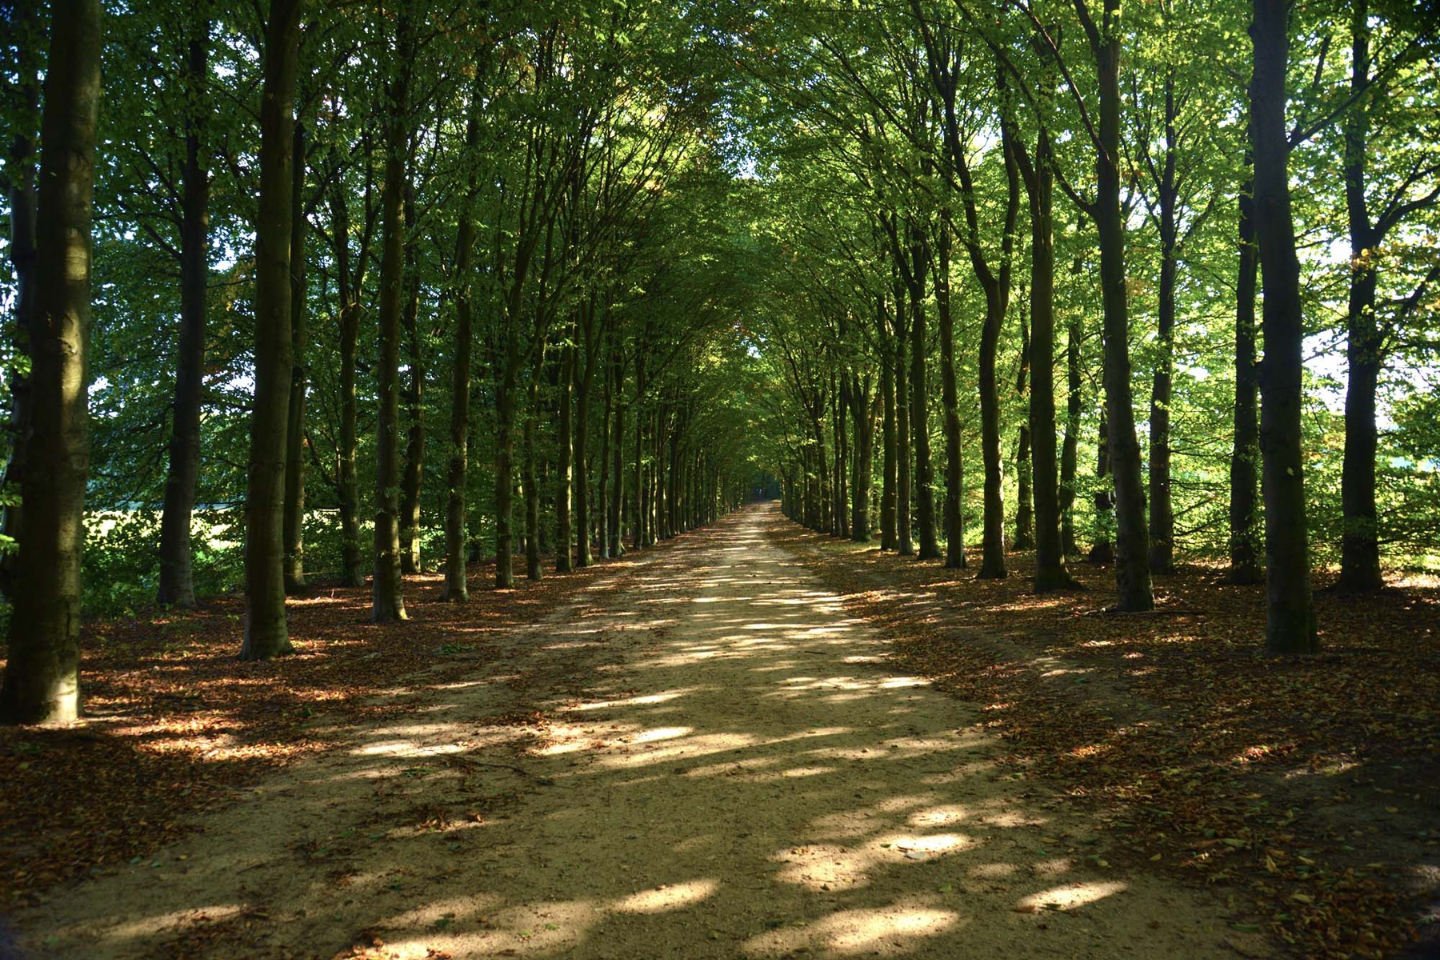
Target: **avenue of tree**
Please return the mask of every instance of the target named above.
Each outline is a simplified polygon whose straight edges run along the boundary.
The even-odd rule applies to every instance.
[[[761,496],[780,495],[789,516],[817,530],[1000,579],[1033,549],[1035,591],[1076,589],[1073,563],[1112,563],[1119,611],[1152,610],[1156,584],[1184,559],[1214,560],[1229,583],[1266,583],[1266,653],[1315,653],[1312,573],[1334,565],[1336,590],[1379,592],[1389,568],[1434,566],[1440,536],[1440,53],[1432,14],[1404,0],[1154,0],[860,0],[854,3],[604,0],[523,2],[135,0],[5,0],[3,389],[7,409],[0,571],[9,627],[0,716],[10,722],[66,721],[79,715],[81,618],[147,602],[184,608],[228,588],[245,592],[244,660],[289,653],[286,600],[321,579],[370,588],[375,621],[406,620],[407,576],[443,570],[445,600],[465,603],[476,563],[491,562],[496,589],[647,547]]]

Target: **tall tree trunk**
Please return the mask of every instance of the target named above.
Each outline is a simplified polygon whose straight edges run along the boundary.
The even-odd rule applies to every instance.
[[[84,535],[84,503],[88,461],[87,352],[91,302],[91,233],[96,117],[100,96],[101,12],[99,0],[54,0],[42,122],[33,321],[32,364],[27,386],[31,393],[33,430],[26,445],[18,571],[8,634],[8,660],[0,692],[0,719],[8,723],[69,722],[79,716],[81,557]]]
[[[853,461],[851,540],[865,544],[871,541],[871,505],[873,481],[873,448],[874,432],[872,387],[868,374],[863,383],[859,376],[852,372],[850,394],[855,453]]]
[[[340,439],[337,454],[337,492],[341,530],[341,585],[358,588],[363,581],[363,564],[359,527],[359,491],[356,464],[357,438],[357,405],[356,374],[360,312],[358,283],[352,275],[350,264],[348,207],[343,186],[338,180],[331,192],[332,229],[336,240],[335,256],[338,290]],[[362,269],[365,252],[362,248]]]
[[[935,513],[934,472],[930,446],[928,411],[927,365],[926,360],[928,335],[924,295],[924,278],[930,259],[929,243],[923,236],[911,246],[913,283],[911,308],[911,373],[910,377],[911,427],[914,438],[915,464],[916,520],[919,545],[918,560],[934,559],[940,556]]]
[[[632,546],[637,552],[648,544],[647,516],[648,512],[648,482],[644,465],[644,437],[646,424],[649,419],[649,413],[642,405],[645,387],[645,359],[639,342],[636,343],[635,408],[635,437],[633,467],[633,489]]]
[[[835,537],[848,537],[848,494],[845,467],[848,454],[845,418],[845,409],[848,403],[848,384],[841,380],[838,375],[832,374],[832,406],[831,429],[834,438],[832,480],[832,520],[829,532]]]
[[[997,284],[986,284],[986,310],[982,331],[979,358],[979,384],[984,482],[984,500],[982,542],[982,562],[978,577],[982,579],[999,579],[1007,576],[1004,535],[1003,473],[1000,450],[999,399],[996,378],[996,358],[1005,308]]]
[[[468,174],[467,188],[457,228],[454,266],[456,285],[456,323],[452,364],[452,376],[449,461],[447,466],[446,539],[445,583],[442,596],[448,603],[468,602],[467,559],[468,522],[467,507],[473,340],[473,283],[475,232],[475,207],[479,179],[474,165]],[[465,139],[466,151],[472,153],[480,147],[480,117],[483,100],[478,84],[472,95]]]
[[[1099,85],[1099,140],[1097,152],[1097,196],[1095,210],[1100,249],[1102,296],[1105,330],[1105,356],[1104,373],[1111,465],[1114,473],[1116,512],[1116,560],[1117,610],[1140,613],[1155,608],[1150,576],[1148,541],[1140,449],[1135,429],[1130,356],[1125,242],[1120,193],[1120,27],[1120,0],[1104,0],[1104,33],[1094,44]]]
[[[413,169],[406,174],[404,209],[405,233],[405,295],[402,317],[403,342],[407,352],[407,380],[403,389],[407,424],[405,454],[400,487],[400,561],[402,574],[418,574],[422,569],[420,534],[425,437],[424,424],[424,395],[425,369],[424,344],[419,325],[420,281],[418,259],[418,240],[415,231],[418,222],[413,184]]]
[[[523,438],[522,482],[525,506],[525,546],[527,578],[532,581],[541,581],[543,574],[541,560],[540,533],[540,492],[536,443],[539,397],[538,388],[541,375],[542,350],[537,352],[537,358],[527,389],[527,405],[524,417]]]
[[[1078,312],[1071,314],[1067,324],[1066,362],[1067,366],[1067,401],[1066,422],[1061,455],[1059,494],[1058,498],[1061,516],[1061,548],[1064,558],[1077,558],[1082,555],[1076,538],[1074,506],[1077,494],[1078,448],[1082,408],[1082,383],[1080,363],[1080,345],[1082,337],[1080,316]]]
[[[1102,406],[1098,428],[1097,447],[1096,485],[1093,499],[1097,535],[1088,556],[1089,562],[1096,564],[1110,564],[1115,560],[1113,475],[1111,463],[1108,418],[1106,409]]]
[[[573,420],[573,398],[574,368],[576,362],[575,347],[569,342],[563,347],[557,384],[558,421],[557,426],[557,458],[555,502],[557,543],[555,549],[555,571],[562,573],[571,571],[573,567],[572,545],[574,538],[571,510],[573,494],[574,449],[575,435]],[[567,341],[573,340],[575,332],[573,323]]]
[[[516,415],[516,382],[508,370],[501,372],[496,384],[496,417],[497,435],[495,461],[496,585],[497,589],[511,589],[514,585],[513,561],[514,553],[514,462]]]
[[[1255,60],[1250,92],[1257,234],[1263,281],[1265,359],[1260,367],[1261,412],[1260,443],[1263,459],[1267,596],[1266,651],[1272,655],[1313,653],[1319,649],[1312,603],[1301,441],[1303,317],[1299,289],[1299,270],[1289,192],[1285,78],[1288,59],[1287,0],[1253,0],[1252,36]]]
[[[589,448],[589,417],[595,374],[601,344],[598,338],[587,338],[584,360],[576,362],[574,387],[576,399],[574,445],[575,478],[573,491],[576,532],[576,566],[587,567],[593,564],[590,497]],[[593,313],[595,306],[591,304],[590,309]]]
[[[1166,152],[1159,186],[1161,261],[1158,310],[1158,356],[1153,378],[1150,412],[1149,511],[1149,565],[1152,573],[1166,574],[1174,571],[1174,517],[1171,492],[1171,414],[1177,267],[1177,238],[1176,209],[1178,202],[1176,175],[1176,124],[1177,115],[1174,68],[1169,67],[1165,79],[1165,124]]]
[[[400,560],[399,360],[405,278],[406,243],[404,196],[406,189],[410,73],[413,57],[409,8],[402,5],[397,20],[390,80],[386,85],[387,114],[384,125],[386,151],[382,203],[382,249],[378,327],[376,477],[374,500],[374,568],[372,586],[372,620],[379,623],[406,619]]]
[[[896,524],[897,552],[902,556],[911,556],[915,553],[912,537],[912,472],[910,419],[911,401],[907,372],[908,340],[903,331],[904,300],[902,296],[896,300],[897,321],[902,331],[895,337],[894,356],[896,409],[895,440],[897,468],[896,499]]]
[[[188,45],[186,82],[195,98],[185,123],[186,154],[181,205],[180,293],[181,303],[172,430],[160,534],[160,569],[157,604],[188,608],[195,604],[190,533],[199,465],[199,446],[209,268],[208,200],[210,191],[207,149],[203,138],[206,119],[209,38],[211,22],[201,18]]]
[[[1013,543],[1014,550],[1029,550],[1035,547],[1032,480],[1031,445],[1031,433],[1027,417],[1019,425],[1016,452],[1017,496],[1015,520],[1016,531]],[[1020,317],[1021,348],[1016,383],[1016,398],[1021,404],[1025,404],[1031,355],[1030,333],[1026,310],[1022,307]]]
[[[610,494],[610,540],[609,551],[611,557],[619,557],[624,553],[623,542],[623,524],[625,483],[623,465],[624,453],[626,405],[623,401],[624,375],[617,358],[614,383],[615,407],[613,434],[611,446],[613,485]],[[612,346],[618,357],[621,346],[617,343]]]
[[[611,361],[607,358],[605,373],[602,419],[600,427],[601,440],[600,467],[596,504],[599,527],[597,541],[600,559],[608,559],[611,555],[611,483],[612,437],[611,426],[615,413],[616,392]]]
[[[1369,7],[1367,0],[1353,0],[1351,21],[1352,47],[1351,97],[1356,101],[1344,118],[1345,188],[1351,252],[1351,264],[1347,316],[1347,352],[1348,374],[1345,402],[1345,442],[1342,473],[1342,533],[1341,572],[1337,588],[1347,592],[1375,592],[1382,589],[1376,504],[1376,456],[1379,443],[1376,422],[1376,390],[1383,359],[1384,338],[1375,312],[1377,280],[1374,251],[1384,238],[1372,222],[1366,196],[1366,159],[1370,122],[1365,93],[1370,82]]]
[[[1067,519],[1074,496],[1075,448],[1072,428],[1067,425],[1064,458],[1068,457],[1068,477],[1057,470],[1054,374],[1055,329],[1054,300],[1053,176],[1051,146],[1047,130],[1039,131],[1033,164],[1016,137],[1016,160],[1021,169],[1029,203],[1031,228],[1030,331],[1027,347],[1031,370],[1028,417],[1033,473],[1036,567],[1034,587],[1037,593],[1079,586],[1065,567]],[[1078,336],[1072,323],[1069,339],[1074,356],[1068,360],[1073,414],[1078,422],[1079,404]],[[1073,541],[1073,528],[1067,530]]]
[[[935,292],[941,347],[942,402],[944,409],[944,432],[946,444],[946,491],[943,514],[943,526],[946,539],[945,567],[958,568],[964,566],[963,537],[961,530],[961,476],[963,452],[954,351],[954,336],[950,281],[952,238],[949,220],[947,215],[941,222],[937,243],[938,267],[935,283]]]
[[[303,122],[297,120],[294,126],[292,164],[292,207],[290,260],[292,371],[287,415],[284,519],[283,526],[285,587],[287,594],[303,591],[305,585],[303,531],[305,508],[305,416],[307,385],[305,362],[306,344],[307,277],[305,255],[305,219],[304,200],[306,134]]]
[[[246,503],[246,618],[241,660],[268,660],[291,651],[285,612],[283,518],[288,409],[292,369],[290,247],[291,243],[293,116],[302,0],[271,0],[265,38],[260,125],[260,190],[255,247],[256,272],[254,394]]]
[[[882,435],[883,450],[881,508],[881,550],[898,549],[897,523],[897,480],[898,462],[896,444],[896,411],[893,366],[892,357],[881,357],[881,390],[883,406]]]
[[[1260,582],[1257,465],[1259,461],[1258,395],[1258,369],[1256,359],[1255,297],[1258,273],[1258,258],[1255,243],[1253,180],[1247,179],[1240,189],[1238,227],[1238,266],[1235,355],[1235,389],[1233,407],[1233,448],[1229,473],[1229,568],[1226,579],[1233,584],[1251,584]],[[1251,166],[1251,150],[1246,148],[1246,167]]]

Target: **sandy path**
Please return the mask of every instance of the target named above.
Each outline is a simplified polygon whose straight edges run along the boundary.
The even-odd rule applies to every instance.
[[[982,711],[944,696],[882,662],[883,643],[764,535],[779,516],[769,507],[745,511],[601,582],[538,628],[519,629],[478,661],[472,680],[443,686],[420,683],[385,695],[407,709],[397,720],[324,732],[336,747],[266,782],[241,804],[204,819],[203,832],[147,861],[75,888],[15,917],[35,957],[303,957],[366,956],[646,958],[809,957],[1230,957],[1265,953],[1255,936],[1235,933],[1207,894],[1109,866],[1095,830],[1032,782],[1003,780],[990,763],[997,744],[977,726]],[[494,722],[500,714],[537,705],[562,719],[543,729]]]

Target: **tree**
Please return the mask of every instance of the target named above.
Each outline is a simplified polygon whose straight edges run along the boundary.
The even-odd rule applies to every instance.
[[[378,311],[378,342],[377,387],[379,403],[376,446],[376,477],[374,499],[374,570],[372,584],[372,619],[377,623],[406,619],[403,595],[400,552],[399,381],[399,357],[406,246],[404,204],[407,183],[407,158],[409,142],[411,72],[416,54],[412,6],[403,1],[396,17],[386,85],[387,108],[383,120],[384,178],[382,190],[380,299]]]
[[[182,177],[180,270],[181,330],[177,359],[173,422],[160,539],[160,576],[156,602],[182,607],[195,605],[190,536],[199,460],[200,427],[209,272],[209,148],[205,133],[209,101],[207,86],[211,20],[193,12],[184,82],[190,93],[184,121],[185,157]]]
[[[1250,29],[1255,59],[1250,91],[1256,233],[1263,280],[1264,308],[1262,325],[1265,347],[1259,378],[1261,397],[1260,447],[1263,459],[1267,601],[1266,651],[1274,655],[1315,653],[1319,648],[1312,602],[1301,439],[1303,318],[1288,174],[1289,146],[1286,123],[1286,76],[1289,46],[1286,0],[1253,0],[1253,21]]]
[[[0,719],[9,723],[68,722],[80,715],[79,687],[83,521],[88,461],[86,364],[91,303],[90,248],[97,115],[100,100],[101,16],[99,0],[54,0],[51,13],[49,65],[44,82],[37,211],[34,315],[30,322],[31,368],[26,382],[32,405],[30,430],[25,440],[19,558],[9,629],[9,656],[0,692]]]
[[[254,393],[246,502],[246,606],[245,635],[240,654],[242,660],[266,660],[291,652],[285,609],[283,523],[285,472],[292,357],[290,256],[293,208],[292,202],[293,118],[302,0],[271,0],[265,24],[260,122],[260,186],[255,245],[256,264]]]

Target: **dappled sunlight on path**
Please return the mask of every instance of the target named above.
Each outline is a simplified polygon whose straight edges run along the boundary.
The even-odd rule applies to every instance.
[[[325,731],[340,746],[265,783],[237,806],[206,818],[204,835],[69,893],[21,919],[36,956],[335,957],[566,957],[1170,957],[1234,956],[1235,940],[1218,908],[1199,893],[1107,865],[1094,828],[1032,782],[1008,779],[992,762],[999,747],[980,723],[981,713],[887,667],[884,641],[768,539],[778,515],[766,506],[742,512],[592,586],[537,628],[522,628],[465,683],[427,686],[422,678],[385,698],[394,714],[367,727]],[[1237,944],[1258,956],[1262,943]]]

